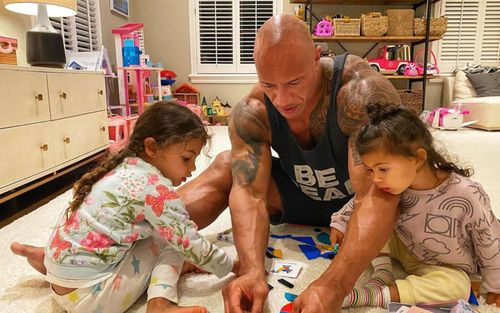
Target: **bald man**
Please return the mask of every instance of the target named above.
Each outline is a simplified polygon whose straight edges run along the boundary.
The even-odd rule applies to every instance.
[[[331,213],[338,211],[356,193],[356,210],[352,217],[340,251],[324,274],[310,285],[294,302],[294,312],[309,313],[339,312],[343,300],[358,278],[388,239],[398,213],[397,206],[398,198],[384,193],[373,187],[363,166],[349,142],[349,137],[367,119],[363,109],[370,101],[396,105],[400,102],[395,88],[378,73],[374,72],[365,61],[356,56],[342,55],[333,58],[320,59],[320,49],[315,47],[309,32],[302,22],[290,15],[277,15],[268,20],[259,30],[255,41],[254,57],[258,75],[258,81],[248,95],[234,108],[229,127],[232,150],[217,156],[211,166],[195,179],[182,186],[178,191],[193,220],[202,228],[210,224],[229,204],[236,246],[241,263],[239,275],[223,290],[225,313],[262,312],[268,292],[265,276],[264,256],[269,234],[269,223],[290,223],[329,226]],[[13,243],[12,250],[16,253],[27,257],[31,265],[40,271],[44,271],[42,249]],[[278,153],[279,158],[272,158],[271,147]]]

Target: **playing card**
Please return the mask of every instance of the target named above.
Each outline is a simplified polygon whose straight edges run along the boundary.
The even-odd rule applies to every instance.
[[[285,277],[296,278],[298,275],[302,266],[302,264],[295,262],[283,260],[280,260],[274,259],[272,264],[270,273],[274,275],[276,275]]]

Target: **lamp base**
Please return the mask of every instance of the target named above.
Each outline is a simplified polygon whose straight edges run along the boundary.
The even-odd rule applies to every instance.
[[[26,37],[26,43],[27,63],[33,66],[53,67],[58,68],[64,68],[66,61],[65,53],[62,35],[59,33],[46,32],[32,31],[28,31]]]

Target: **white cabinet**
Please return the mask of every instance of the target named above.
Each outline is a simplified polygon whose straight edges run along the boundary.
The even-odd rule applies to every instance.
[[[10,190],[57,171],[107,148],[108,144],[106,103],[103,74],[96,72],[78,72],[44,68],[8,66],[1,65],[0,70],[0,128],[0,195]]]

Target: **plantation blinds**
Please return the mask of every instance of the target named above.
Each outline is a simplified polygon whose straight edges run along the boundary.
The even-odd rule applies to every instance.
[[[197,72],[210,74],[219,73],[255,73],[255,69],[253,57],[253,47],[257,30],[264,22],[277,12],[276,0],[195,0],[195,15],[196,31],[195,35],[196,45],[196,58]]]
[[[470,62],[478,63],[484,65],[500,66],[500,0],[445,0],[442,5],[441,10],[441,14],[448,17],[448,29],[438,47],[440,58],[439,67],[442,72],[453,72],[455,69],[463,66]]]
[[[100,50],[102,45],[99,13],[98,0],[77,0],[77,16],[60,18],[50,18],[53,27],[60,32],[64,38],[65,49],[80,52]]]

